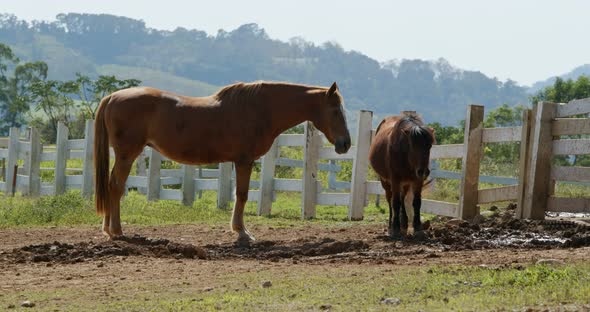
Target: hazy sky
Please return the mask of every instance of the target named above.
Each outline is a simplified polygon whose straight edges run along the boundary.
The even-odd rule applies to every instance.
[[[173,30],[177,27],[202,30],[214,35],[218,29],[232,30],[243,24],[254,22],[266,30],[271,38],[285,40],[298,36],[318,44],[328,41],[336,41],[347,50],[355,50],[381,61],[393,59],[416,58],[432,60],[443,57],[459,68],[481,71],[487,75],[503,80],[510,78],[524,85],[555,75],[564,73],[580,65],[590,63],[590,0],[491,0],[487,1],[469,0],[395,1],[391,0],[375,1],[267,0],[232,1],[222,0],[196,1],[166,0],[162,1],[118,0],[0,0],[0,12],[16,14],[21,19],[54,20],[57,13],[104,13],[126,16],[145,21],[148,27]]]

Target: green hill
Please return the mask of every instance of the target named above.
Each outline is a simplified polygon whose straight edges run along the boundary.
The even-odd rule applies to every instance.
[[[137,78],[142,80],[142,85],[154,87],[184,95],[193,96],[206,96],[215,93],[220,87],[202,82],[188,79],[164,72],[145,68],[110,64],[97,66],[96,73],[100,75],[114,75],[121,79]]]
[[[336,43],[314,44],[301,39],[293,39],[288,42],[270,39],[265,30],[254,24],[245,24],[232,31],[221,30],[213,36],[202,31],[180,28],[170,31],[147,28],[143,21],[120,16],[70,13],[58,15],[55,21],[37,21],[29,24],[12,15],[0,15],[0,42],[7,44],[25,61],[38,60],[47,62],[50,68],[49,75],[51,79],[72,79],[77,71],[92,77],[101,74],[114,74],[123,78],[138,78],[145,84],[189,95],[203,95],[212,93],[220,86],[240,81],[273,80],[328,86],[334,81],[338,82],[349,111],[364,109],[373,110],[377,116],[396,114],[402,110],[415,110],[424,115],[427,122],[439,122],[443,124],[455,124],[464,117],[466,104],[484,104],[488,110],[506,103],[511,105],[528,103],[526,87],[519,86],[512,81],[502,82],[476,71],[467,71],[456,68],[443,59],[432,61],[406,59],[382,63],[358,52],[345,50]]]

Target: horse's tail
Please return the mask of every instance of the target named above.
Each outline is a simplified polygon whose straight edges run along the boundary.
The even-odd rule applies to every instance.
[[[111,205],[110,202],[108,189],[109,179],[109,142],[108,133],[105,122],[105,112],[106,106],[109,102],[111,97],[110,95],[102,99],[96,114],[95,129],[94,151],[95,169],[95,189],[96,213],[103,216],[109,214]]]

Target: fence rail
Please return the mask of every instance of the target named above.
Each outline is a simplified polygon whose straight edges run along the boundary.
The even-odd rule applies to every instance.
[[[586,198],[556,198],[551,191],[555,182],[565,180],[574,183],[590,183],[590,168],[551,166],[551,155],[577,155],[590,153],[590,139],[559,139],[559,136],[590,134],[590,118],[565,118],[573,115],[588,114],[590,110],[590,99],[573,101],[568,104],[540,103],[523,113],[522,127],[483,128],[484,106],[468,105],[466,114],[464,144],[434,145],[430,157],[434,161],[431,176],[436,179],[461,179],[458,203],[429,200],[423,200],[422,212],[468,219],[478,214],[480,204],[509,200],[518,201],[517,217],[542,218],[545,211],[590,212],[590,200]],[[250,181],[249,201],[257,202],[259,215],[270,215],[276,192],[301,192],[301,218],[314,218],[316,205],[331,205],[348,206],[350,220],[362,219],[369,194],[384,195],[379,181],[368,181],[368,153],[371,140],[375,132],[372,128],[373,114],[369,111],[360,111],[357,121],[356,144],[347,153],[340,155],[326,145],[326,138],[310,124],[306,122],[304,134],[283,134],[278,137],[266,155],[257,161],[261,165],[260,181]],[[30,196],[62,194],[68,189],[77,188],[88,199],[93,193],[93,120],[87,120],[84,139],[68,140],[68,128],[59,123],[55,147],[42,146],[37,129],[30,129],[24,140],[16,128],[11,129],[9,138],[0,138],[0,160],[4,166],[0,189],[9,195],[17,191]],[[150,200],[165,199],[182,201],[186,205],[192,205],[196,195],[208,190],[217,191],[217,207],[226,207],[233,198],[234,174],[231,163],[221,163],[216,170],[181,164],[181,169],[162,169],[162,161],[169,160],[147,146],[136,161],[137,173],[126,180],[126,188],[135,188]],[[479,174],[479,165],[486,143],[521,142],[520,157],[520,173],[519,178],[483,176]],[[303,179],[282,179],[276,177],[276,165],[303,168]],[[462,159],[462,172],[441,171],[436,164],[437,159]],[[352,176],[350,181],[336,181],[336,175],[342,168],[335,160],[352,160]],[[303,147],[303,161],[280,157],[280,148],[288,146]],[[328,171],[328,189],[323,189],[317,175],[318,171]],[[52,183],[41,182],[40,171],[54,171],[54,179]],[[82,159],[82,168],[67,168],[67,159]],[[504,185],[500,187],[479,189],[479,182]],[[39,166],[42,161],[53,161],[56,165],[50,168]],[[180,185],[180,189],[171,189],[169,185]],[[318,163],[322,159],[327,159],[331,163]],[[18,169],[19,160],[25,165]]]

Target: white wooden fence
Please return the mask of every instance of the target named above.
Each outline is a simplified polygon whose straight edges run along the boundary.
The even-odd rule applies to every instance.
[[[556,181],[590,182],[590,167],[566,167],[552,165],[552,157],[558,155],[579,155],[590,154],[590,117],[590,98],[575,100],[565,104],[541,102],[534,106],[531,120],[532,124],[530,136],[531,143],[526,151],[521,151],[521,157],[526,159],[527,179],[525,184],[519,212],[523,218],[543,219],[545,211],[562,212],[590,213],[590,194],[586,194],[586,198],[574,198],[556,197],[554,193]],[[564,136],[581,136],[586,138],[568,139],[560,138]],[[572,118],[572,116],[582,116],[586,118]]]
[[[533,145],[538,143],[548,124],[554,135],[590,133],[588,119],[563,121],[557,120],[551,125],[546,121],[554,117],[582,113],[590,111],[590,104],[587,100],[566,105],[537,104],[534,113],[529,110],[524,112],[522,127],[499,128],[483,128],[484,107],[477,105],[468,105],[466,117],[465,139],[463,144],[433,146],[430,159],[462,158],[461,184],[458,193],[460,199],[458,203],[453,203],[431,200],[423,200],[422,212],[468,219],[480,213],[478,204],[510,200],[519,201],[519,216],[528,218],[539,217],[544,214],[527,212],[526,194],[532,194],[533,184],[537,193],[542,184],[526,182],[538,180],[539,170],[528,169],[541,166],[540,157],[530,157],[542,154]],[[372,127],[372,111],[360,111],[357,123],[356,144],[345,154],[336,154],[332,146],[326,146],[326,139],[310,123],[306,123],[304,134],[283,134],[278,137],[267,154],[259,160],[261,167],[260,181],[251,181],[248,200],[257,202],[259,215],[270,215],[275,192],[301,192],[301,218],[314,218],[316,205],[348,206],[350,220],[362,220],[368,194],[385,194],[378,181],[367,181],[369,148],[374,131]],[[5,182],[0,182],[0,189],[9,194],[18,191],[31,196],[61,194],[67,189],[78,188],[85,197],[91,197],[93,190],[93,121],[87,121],[84,140],[68,140],[68,129],[60,124],[58,128],[57,143],[53,151],[40,145],[39,135],[35,129],[31,129],[27,140],[21,140],[17,129],[11,129],[9,139],[0,139],[0,160],[4,158],[6,165]],[[137,175],[128,177],[127,188],[133,187],[146,194],[148,200],[164,199],[181,201],[187,205],[192,205],[196,194],[206,190],[217,191],[218,207],[226,207],[233,198],[232,188],[235,184],[231,163],[220,163],[217,169],[204,169],[193,166],[183,165],[181,169],[161,169],[161,163],[167,159],[147,146],[137,161]],[[513,142],[521,141],[520,174],[518,179],[479,177],[479,165],[486,143]],[[541,144],[552,146],[556,153],[577,154],[589,153],[589,140],[574,140],[576,145],[571,150],[574,143]],[[559,167],[550,172],[554,180],[571,179],[570,170],[576,170],[573,181],[590,181],[590,168],[574,169]],[[303,179],[280,179],[275,177],[276,165],[303,166]],[[339,168],[332,160],[351,160],[353,164],[351,181],[335,181],[334,174]],[[280,148],[286,146],[301,146],[304,151],[303,162],[278,157]],[[40,183],[40,161],[55,161],[53,183]],[[566,211],[583,211],[590,212],[588,200],[568,199]],[[515,184],[497,188],[479,189],[479,181],[484,178]],[[74,170],[65,168],[67,159],[82,159],[83,166],[79,175],[68,175]],[[329,190],[323,190],[317,178],[318,170],[327,170],[331,172]],[[546,206],[552,211],[558,210],[557,206],[566,200],[548,197]],[[434,169],[431,175],[436,178],[452,178],[452,174]],[[24,166],[15,174],[16,165],[19,160],[24,161]],[[332,164],[318,164],[319,159],[330,159]],[[181,185],[181,189],[169,189],[167,185]],[[335,192],[332,190],[345,188],[347,192]],[[145,158],[149,159],[149,168],[145,162]],[[550,114],[546,112],[557,106]]]

